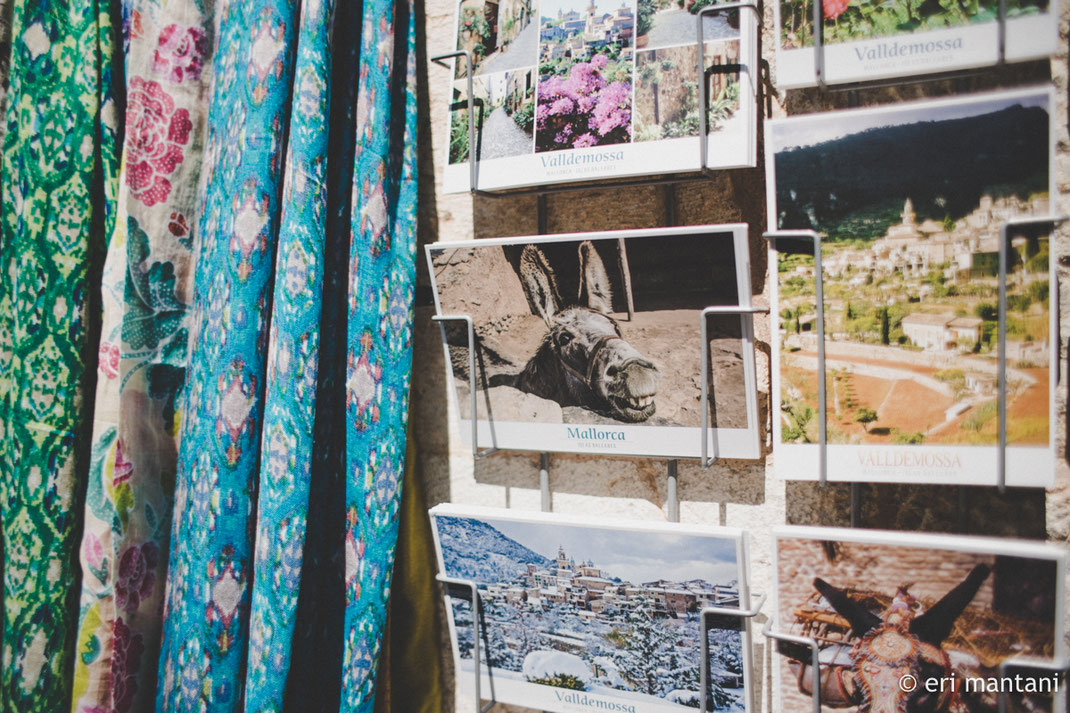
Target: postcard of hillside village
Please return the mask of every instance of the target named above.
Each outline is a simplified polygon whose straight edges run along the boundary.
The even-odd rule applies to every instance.
[[[580,701],[583,695],[624,702],[638,711],[668,706],[683,709],[699,707],[701,625],[698,614],[704,607],[738,607],[740,599],[740,569],[737,563],[737,539],[726,537],[588,527],[476,517],[445,516],[436,512],[434,522],[445,573],[478,582],[485,630],[480,659],[490,658],[498,701],[547,708]],[[710,709],[725,713],[746,711],[744,640],[739,629],[710,628]],[[461,680],[466,682],[472,670],[473,638],[470,601],[453,600],[452,612]]]
[[[998,295],[998,253],[1001,224],[1011,218],[1049,215],[1049,93],[1034,94],[992,95],[980,102],[954,102],[881,112],[857,112],[833,126],[789,120],[774,124],[776,216],[780,228],[813,228],[822,234],[829,443],[990,445],[997,441]],[[1042,446],[1050,442],[1050,247],[1047,235],[1012,235],[1008,258],[1007,339],[1008,443]],[[782,442],[817,443],[817,370],[812,242],[778,253],[781,424]]]

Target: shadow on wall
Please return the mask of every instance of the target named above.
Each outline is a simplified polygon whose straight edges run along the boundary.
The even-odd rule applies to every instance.
[[[860,510],[860,527],[879,529],[955,533],[1038,539],[1046,538],[1046,492],[1042,489],[1009,489],[1001,496],[996,487],[881,484],[859,484]],[[812,482],[788,482],[786,492],[786,523],[797,525],[850,526],[850,484],[832,483],[824,487]]]

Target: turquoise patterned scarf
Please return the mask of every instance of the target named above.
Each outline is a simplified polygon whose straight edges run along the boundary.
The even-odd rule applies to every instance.
[[[157,707],[158,711],[266,711],[282,709],[293,649],[309,636],[293,630],[298,602],[304,594],[303,554],[331,548],[345,552],[345,641],[340,643],[341,711],[371,710],[375,663],[382,633],[397,527],[411,363],[411,323],[415,262],[416,134],[414,17],[391,0],[364,3],[356,108],[330,106],[351,96],[345,87],[330,84],[329,1],[302,3],[299,22],[293,5],[260,0],[226,5],[220,17],[204,166],[204,188],[186,405],[176,493]],[[345,516],[325,524],[307,520],[317,432],[330,403],[346,409]],[[351,187],[326,184],[344,171],[327,171],[329,131],[325,118],[356,113],[349,264],[331,264],[326,253],[330,194]],[[338,269],[348,270],[349,294],[345,385],[319,373],[319,348],[341,341],[340,320],[321,302]],[[316,399],[331,383],[346,399]],[[404,41],[394,44],[394,17],[405,30]]]

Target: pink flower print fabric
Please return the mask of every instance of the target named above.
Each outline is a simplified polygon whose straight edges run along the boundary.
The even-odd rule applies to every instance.
[[[176,108],[172,97],[156,82],[134,77],[129,82],[126,151],[127,168],[126,179],[131,198],[151,206],[166,200],[172,187],[168,177],[183,160],[183,153],[193,127],[188,111],[184,108]]]
[[[204,57],[208,48],[205,33],[200,27],[184,27],[177,24],[171,24],[162,30],[159,37],[158,45],[151,62],[151,68],[155,76],[165,77],[170,81],[177,84],[187,79],[198,80],[201,75]]]

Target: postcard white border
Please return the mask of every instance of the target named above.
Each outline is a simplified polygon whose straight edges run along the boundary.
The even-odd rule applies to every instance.
[[[449,517],[509,520],[547,525],[699,536],[735,541],[741,610],[749,608],[751,600],[748,582],[749,572],[747,531],[737,528],[635,520],[622,521],[605,518],[444,503],[429,509],[437,563],[439,573],[446,573],[435,517]],[[558,713],[585,710],[581,706],[558,702],[554,695],[555,687],[506,679],[495,679],[493,684],[497,702],[520,705]],[[470,698],[474,695],[473,670],[462,666],[455,623],[450,598],[447,594],[445,608],[455,671],[455,684],[458,691]],[[751,629],[751,618],[741,617],[741,645],[743,656],[745,712],[750,713],[754,710],[752,676],[754,676]],[[637,713],[685,713],[693,708],[675,704],[635,704]],[[491,689],[490,675],[485,671],[481,678],[481,691],[486,695]],[[600,695],[597,697],[630,702],[629,700]]]
[[[913,33],[903,33],[882,37],[824,45],[826,83],[833,84],[859,82],[991,66],[998,63],[998,20],[984,23]],[[1045,58],[1055,53],[1058,46],[1059,0],[1051,0],[1047,13],[1006,19],[1005,60],[1011,62]],[[777,86],[784,89],[817,86],[815,71],[815,48],[811,47],[788,49],[782,48],[780,0],[774,2],[777,73]]]
[[[1019,557],[1054,561],[1056,565],[1056,590],[1054,624],[1054,660],[1063,660],[1067,654],[1065,622],[1067,598],[1066,585],[1068,552],[1065,548],[1051,542],[999,538],[987,536],[932,534],[927,533],[810,526],[777,526],[772,528],[773,542],[773,597],[771,619],[774,631],[786,633],[786,626],[780,615],[780,543],[781,539],[829,541],[925,549],[938,549],[964,553]],[[773,678],[776,700],[780,700],[783,684],[779,654],[774,646]],[[1066,713],[1065,697],[1056,696],[1057,702],[1052,713]]]
[[[680,172],[696,172],[701,170],[698,136],[645,142],[633,142],[579,149],[535,153],[533,148],[531,154],[478,161],[476,181],[480,190],[492,191],[580,181],[644,176]],[[708,138],[708,168],[713,170],[756,167],[758,113],[757,94],[760,72],[757,44],[757,20],[751,11],[739,11],[740,27],[737,37],[705,39],[706,44],[739,40],[740,74],[739,108],[736,125],[742,129],[726,133],[712,132]],[[445,193],[465,192],[472,189],[468,161],[450,164],[448,139],[443,148],[442,163],[444,167],[443,188]],[[449,137],[453,116],[451,109],[453,84],[462,80],[456,79],[456,63],[464,60],[455,59],[450,63],[449,90],[443,136]],[[537,95],[539,61],[537,52],[531,64],[490,74],[535,70]],[[633,132],[634,137],[634,95],[636,80],[634,61],[636,52],[654,51],[648,48],[636,48],[632,42]],[[457,0],[451,39],[456,48],[461,5]],[[677,44],[653,49],[664,49],[698,43],[690,33]],[[534,0],[533,22],[541,23],[541,1]],[[557,165],[545,165],[544,161],[561,159]],[[636,0],[628,0],[634,9]]]
[[[998,480],[996,460],[998,446],[910,445],[863,445],[827,444],[827,477],[829,481],[988,485],[996,485]],[[1006,484],[1015,487],[1050,487],[1054,482],[1056,419],[1055,391],[1059,365],[1056,321],[1058,309],[1051,305],[1049,326],[1050,340],[1049,446],[1008,446],[1006,453]],[[1049,120],[1049,201],[1053,203],[1055,196],[1055,89],[1048,84],[1007,91],[987,92],[949,99],[918,101],[834,113],[839,121],[845,115],[860,116],[923,111],[927,108],[954,105],[982,104],[993,100],[1047,95]],[[773,417],[774,466],[779,477],[790,480],[819,480],[819,444],[791,444],[782,442],[781,418]],[[811,114],[766,121],[766,157],[767,219],[770,226],[777,226],[775,149],[772,132],[776,125],[812,123],[818,125],[829,120],[829,114]],[[769,246],[771,321],[772,404],[778,404],[781,391],[779,326],[776,317],[779,313],[779,285],[776,277],[777,253]],[[1049,266],[1049,283],[1057,285],[1056,262],[1054,251]]]
[[[615,424],[539,423],[477,420],[478,444],[480,448],[495,446],[499,449],[681,458],[700,458],[702,429],[698,427]],[[561,242],[583,240],[650,239],[680,235],[711,234],[711,240],[732,238],[735,258],[736,286],[739,303],[744,306],[751,306],[750,262],[747,224],[730,224],[564,234],[436,243],[425,245],[425,251],[437,315],[443,315],[431,251],[469,248]],[[711,423],[707,437],[708,454],[722,458],[757,459],[761,452],[753,324],[748,316],[741,316],[740,321],[747,418],[747,428],[716,428]],[[590,427],[624,432],[624,440],[592,442],[570,439],[566,430]],[[448,344],[442,331],[448,389],[456,401],[457,393]],[[455,411],[464,443],[471,443],[472,420],[461,417],[460,404],[455,402]],[[700,329],[700,310],[695,310],[695,331]]]

